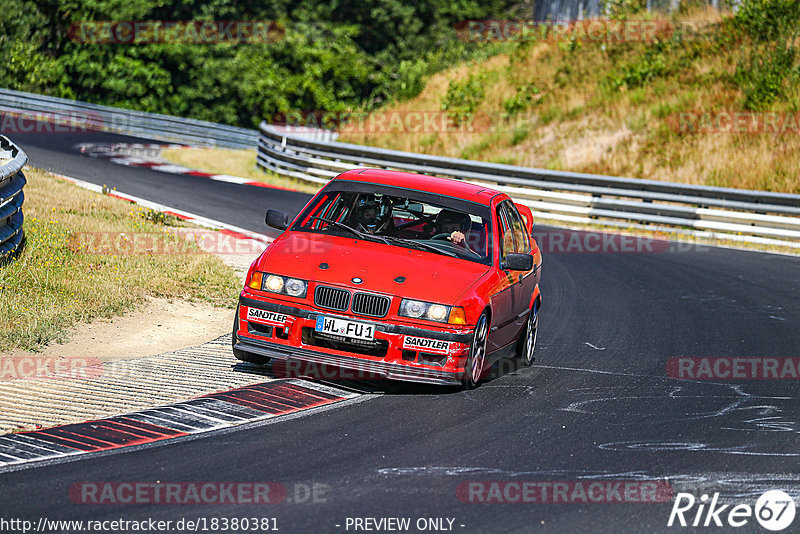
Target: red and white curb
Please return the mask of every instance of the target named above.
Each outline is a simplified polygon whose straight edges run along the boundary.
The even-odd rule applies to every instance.
[[[228,428],[320,407],[361,396],[357,394],[321,384],[291,379],[266,382],[210,394],[190,400],[106,418],[34,431],[0,436],[0,469],[27,463],[89,453],[105,451],[140,445]]]
[[[84,143],[79,145],[81,153],[87,156],[100,159],[104,159],[117,164],[134,167],[141,167],[160,172],[205,178],[223,182],[292,191],[297,190],[265,183],[246,178],[224,174],[216,174],[188,168],[183,166],[165,161],[160,155],[162,149],[180,148],[185,149],[202,148],[187,145],[167,144]]]

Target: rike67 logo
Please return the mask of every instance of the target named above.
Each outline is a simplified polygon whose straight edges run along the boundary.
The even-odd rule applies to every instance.
[[[710,501],[708,494],[703,494],[698,501],[691,493],[677,493],[668,521],[667,526],[718,527],[741,527],[747,525],[755,517],[756,521],[764,528],[771,531],[780,531],[786,529],[795,520],[796,506],[792,497],[780,490],[770,490],[760,496],[753,507],[749,504],[723,505],[718,504],[719,493],[714,493]]]

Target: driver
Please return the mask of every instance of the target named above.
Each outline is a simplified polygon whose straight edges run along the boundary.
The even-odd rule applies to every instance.
[[[371,194],[359,197],[356,209],[356,214],[358,230],[372,235],[384,232],[388,228],[392,218],[392,205],[389,199],[385,196],[378,196]]]
[[[470,250],[465,238],[465,232],[468,232],[471,227],[471,221],[470,216],[462,212],[447,209],[443,209],[437,214],[436,221],[437,234],[432,237],[432,239],[446,239],[450,241],[454,244]]]

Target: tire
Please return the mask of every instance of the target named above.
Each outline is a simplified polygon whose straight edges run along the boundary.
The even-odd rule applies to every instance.
[[[517,357],[523,367],[527,367],[531,366],[535,359],[535,347],[538,330],[538,324],[539,316],[538,312],[539,306],[537,301],[533,306],[530,313],[524,330],[518,341],[517,350]]]
[[[239,311],[238,305],[235,313],[232,332],[232,350],[235,357],[239,360],[250,363],[262,365],[270,362],[271,358],[264,356],[241,350],[235,348],[235,344]]]
[[[462,377],[462,385],[464,389],[474,389],[478,384],[485,361],[489,327],[488,313],[484,312],[477,321],[469,354],[465,366],[464,373]]]

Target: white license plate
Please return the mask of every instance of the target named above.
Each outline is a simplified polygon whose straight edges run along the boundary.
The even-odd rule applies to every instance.
[[[316,319],[315,331],[335,335],[356,339],[365,340],[374,340],[375,325],[365,323],[350,321],[332,317],[328,317],[320,315]]]

